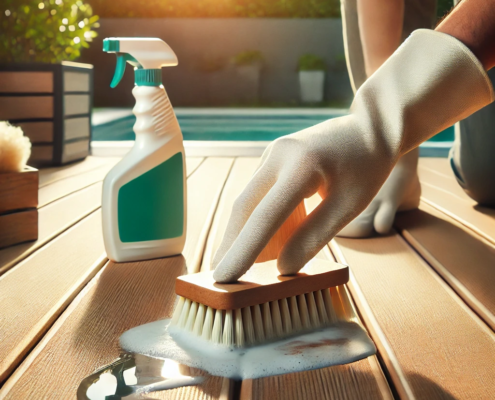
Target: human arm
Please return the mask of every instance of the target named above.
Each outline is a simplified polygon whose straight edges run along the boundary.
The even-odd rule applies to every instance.
[[[464,118],[493,100],[493,91],[480,62],[459,40],[445,34],[422,30],[414,33],[399,49],[358,91],[348,116],[328,121],[292,135],[280,138],[271,144],[264,153],[260,167],[236,202],[223,240],[214,260],[214,278],[221,283],[235,281],[252,265],[266,244],[301,201],[318,191],[323,197],[321,204],[307,216],[283,246],[278,256],[278,268],[283,275],[295,273],[347,224],[366,208],[387,178],[398,159],[427,139],[459,119]],[[485,2],[494,5],[495,0]]]

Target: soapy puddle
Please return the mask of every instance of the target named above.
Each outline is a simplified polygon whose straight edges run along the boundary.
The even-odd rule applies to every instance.
[[[206,371],[210,374],[235,379],[252,379],[269,376],[309,370],[354,362],[374,354],[376,349],[373,343],[361,326],[353,322],[344,322],[278,341],[246,348],[233,348],[208,342],[180,328],[169,326],[170,320],[166,319],[136,327],[124,333],[120,338],[121,348],[127,352],[160,359],[170,359],[182,364]]]
[[[181,365],[170,359],[166,360],[153,358],[140,355],[123,354],[120,359],[100,369],[83,380],[80,385],[77,394],[78,400],[107,400],[108,398],[129,400],[134,399],[149,399],[146,395],[152,392],[160,391],[201,384],[208,378],[202,371],[195,371]]]

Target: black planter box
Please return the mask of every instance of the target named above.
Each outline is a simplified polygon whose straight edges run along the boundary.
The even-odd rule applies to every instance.
[[[34,166],[61,165],[84,158],[89,154],[89,147],[91,135],[91,112],[93,104],[93,65],[70,62],[63,62],[59,64],[40,64],[36,63],[10,64],[0,64],[0,120],[7,120],[13,125],[21,127],[32,143],[32,155],[27,163]]]

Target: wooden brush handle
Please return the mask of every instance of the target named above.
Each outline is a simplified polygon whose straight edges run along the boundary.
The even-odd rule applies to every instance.
[[[279,274],[275,260],[253,265],[250,270],[235,283],[225,284],[216,283],[213,277],[213,271],[181,276],[177,278],[175,290],[178,295],[213,308],[223,310],[237,309],[325,289],[347,283],[349,276],[348,267],[331,261],[314,258],[297,274],[290,276],[283,276]]]

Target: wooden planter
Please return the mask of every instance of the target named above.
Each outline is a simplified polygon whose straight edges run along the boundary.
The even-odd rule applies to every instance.
[[[1,248],[28,241],[36,240],[38,237],[38,213],[37,209],[38,201],[38,170],[26,166],[22,172],[14,172],[0,173],[0,248]]]
[[[85,158],[89,153],[89,145],[91,134],[91,112],[93,100],[93,65],[68,62],[64,62],[60,64],[6,64],[0,65],[0,120],[7,120],[13,125],[20,126],[33,144],[31,157],[27,163],[34,166],[61,165],[76,160]]]

